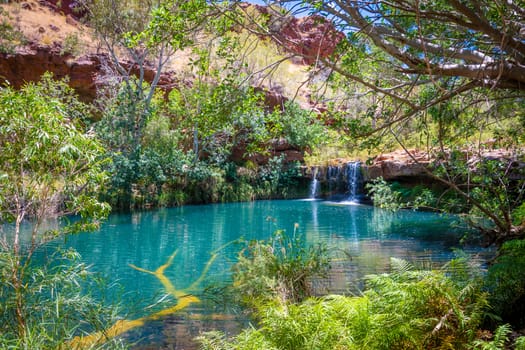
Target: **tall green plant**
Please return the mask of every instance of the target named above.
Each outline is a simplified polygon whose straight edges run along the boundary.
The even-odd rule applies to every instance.
[[[140,197],[144,196],[150,189],[156,196],[160,193],[163,185],[180,173],[183,166],[186,162],[186,156],[180,148],[177,130],[173,130],[168,120],[161,112],[163,103],[160,97],[156,96],[151,102],[146,116],[137,117],[136,112],[145,108],[144,102],[130,101],[128,87],[125,85],[121,85],[116,95],[106,100],[104,115],[95,127],[106,147],[108,156],[113,160],[107,169],[111,175],[110,185],[104,196],[114,207],[127,210],[131,208],[140,206]]]
[[[112,303],[107,305],[94,294],[103,295],[98,289],[109,288],[104,284],[93,283],[99,279],[89,271],[87,266],[80,262],[80,256],[75,251],[52,248],[51,254],[43,261],[33,262],[26,267],[22,279],[22,287],[21,291],[16,291],[12,279],[11,271],[16,262],[13,252],[2,246],[0,253],[0,347],[4,349],[55,349],[68,347],[66,342],[81,332],[102,331],[117,319],[116,306]],[[24,331],[21,335],[16,315],[19,307],[16,293],[22,293],[24,300],[21,311],[25,316]],[[110,341],[105,348],[114,349],[126,348],[120,341]]]
[[[278,109],[274,111],[272,115],[268,118],[268,128],[273,131],[274,137],[282,137],[286,139],[289,144],[301,150],[305,150],[310,152],[315,148],[326,142],[326,132],[325,128],[314,112],[302,108],[296,103],[288,101],[284,105],[282,111]]]
[[[296,236],[297,223],[292,237],[288,236],[283,230],[279,230],[267,241],[254,241],[246,242],[244,249],[238,254],[238,261],[233,268],[233,284],[235,291],[241,295],[245,303],[252,306],[259,302],[271,300],[275,298],[288,302],[299,302],[312,295],[314,291],[312,287],[312,279],[325,276],[329,269],[329,260],[327,247],[322,244],[308,246],[298,233]]]
[[[381,177],[380,177],[373,180],[366,185],[366,188],[373,201],[374,205],[381,208],[393,210],[399,209],[402,205],[401,200],[401,193],[395,190]]]
[[[55,83],[50,75],[45,75],[42,83],[25,85],[19,92],[6,87],[0,90],[0,195],[0,227],[3,233],[1,240],[4,251],[9,253],[2,267],[4,277],[9,284],[9,293],[14,305],[4,316],[16,323],[19,338],[23,340],[29,331],[28,324],[33,315],[26,305],[26,287],[31,280],[29,273],[32,255],[38,246],[59,234],[94,229],[109,212],[109,206],[97,200],[97,195],[107,178],[107,174],[102,170],[106,161],[103,157],[104,150],[92,133],[87,133],[76,116],[79,110],[75,110],[80,104],[70,104],[74,99],[65,84]],[[47,229],[42,225],[48,216],[64,218],[74,214],[79,218],[52,230]],[[28,237],[24,239],[22,225],[28,223]]]
[[[113,162],[112,172],[114,180],[111,189],[110,197],[116,205],[122,209],[130,209],[134,204],[134,186],[141,186],[140,182],[150,175],[143,172],[159,161],[156,155],[143,150],[143,136],[149,120],[156,112],[156,96],[160,79],[166,65],[174,55],[194,43],[194,36],[205,21],[209,9],[205,1],[197,0],[188,1],[166,0],[138,1],[88,0],[83,2],[83,7],[91,24],[109,53],[109,62],[104,62],[105,79],[103,79],[105,90],[100,100],[103,117],[99,127]]]

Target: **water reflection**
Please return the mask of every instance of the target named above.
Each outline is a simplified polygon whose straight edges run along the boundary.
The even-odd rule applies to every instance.
[[[451,224],[455,218],[433,214],[408,211],[392,212],[361,205],[348,205],[319,201],[262,201],[257,202],[196,206],[190,206],[129,214],[112,215],[98,233],[74,235],[54,243],[73,247],[79,251],[86,263],[92,264],[94,270],[123,285],[126,291],[122,301],[124,305],[140,305],[139,310],[126,310],[141,317],[142,310],[163,298],[162,284],[152,276],[133,269],[130,265],[139,266],[143,269],[152,271],[163,264],[173,251],[178,250],[172,264],[164,273],[175,286],[185,286],[201,274],[211,253],[224,245],[241,237],[248,239],[267,239],[276,229],[283,229],[289,234],[293,234],[295,222],[299,224],[298,232],[310,243],[325,242],[334,253],[335,259],[330,280],[326,281],[325,292],[357,292],[362,286],[363,275],[388,270],[390,256],[416,261],[431,261],[436,264],[444,263],[453,256],[453,247],[457,247],[461,233]],[[219,281],[227,279],[239,246],[230,245],[218,255],[208,273],[208,280]],[[168,332],[175,337],[178,331],[164,329],[180,322],[173,318],[148,324],[131,337],[151,339],[153,331],[156,335]],[[210,314],[214,311],[199,304],[187,310],[185,315]],[[154,306],[148,312],[156,311]]]

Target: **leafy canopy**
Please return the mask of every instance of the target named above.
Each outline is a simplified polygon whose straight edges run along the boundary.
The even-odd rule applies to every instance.
[[[0,277],[3,286],[0,291],[2,326],[2,335],[0,341],[5,345],[9,343],[25,348],[54,347],[75,327],[61,316],[62,311],[68,312],[67,301],[56,296],[63,296],[84,311],[87,303],[74,303],[71,299],[80,298],[77,274],[81,269],[61,265],[56,271],[45,271],[32,268],[32,255],[41,244],[61,233],[76,232],[95,228],[109,212],[109,206],[96,198],[107,177],[102,167],[106,161],[103,157],[104,150],[92,132],[86,132],[79,117],[87,108],[77,101],[65,82],[54,82],[51,75],[45,75],[39,84],[26,84],[19,92],[9,88],[0,88],[0,229],[3,234],[0,238]],[[57,229],[45,229],[44,222],[48,217],[68,218],[75,214],[79,219],[68,225],[59,224]],[[39,317],[47,317],[50,309],[56,317],[50,325],[39,327],[35,325],[42,322]],[[30,234],[27,240],[22,232],[22,223],[29,227]],[[42,336],[38,345],[32,334],[33,330]],[[45,284],[47,277],[53,282]]]
[[[46,216],[51,214],[58,216],[77,214],[83,219],[77,223],[76,229],[86,228],[94,222],[90,219],[101,220],[108,212],[109,208],[96,199],[96,194],[106,179],[106,173],[102,170],[105,160],[101,157],[104,149],[92,133],[85,133],[81,121],[77,118],[79,111],[70,108],[82,106],[68,104],[71,100],[71,90],[63,83],[53,81],[51,75],[46,75],[40,84],[28,84],[19,91],[4,87],[0,91],[0,153],[0,221],[5,222],[20,221],[26,218],[39,222]]]

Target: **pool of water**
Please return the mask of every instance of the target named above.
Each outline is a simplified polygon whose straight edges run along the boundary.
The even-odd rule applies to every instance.
[[[170,265],[166,267],[164,274],[176,290],[184,290],[199,278],[214,252],[218,253],[203,281],[198,287],[228,279],[239,245],[229,243],[241,238],[250,239],[268,239],[274,231],[281,229],[292,235],[295,228],[309,243],[326,242],[336,259],[329,282],[324,285],[325,292],[347,292],[361,288],[363,276],[388,270],[390,257],[404,258],[417,263],[441,264],[452,258],[464,228],[458,228],[456,217],[421,212],[407,211],[392,212],[362,205],[319,201],[283,200],[191,206],[125,214],[113,214],[98,232],[73,235],[53,243],[77,249],[86,263],[108,280],[121,286],[121,292],[118,297],[128,318],[141,317],[165,308],[170,301],[164,284],[155,276],[144,271],[154,271],[164,264],[176,252]],[[188,349],[193,346],[191,340],[199,331],[217,328],[233,332],[237,327],[227,313],[209,309],[206,303],[194,303],[182,312],[149,322],[125,335],[141,349],[154,348]],[[466,247],[467,251],[480,253],[480,259],[484,258],[480,249]]]

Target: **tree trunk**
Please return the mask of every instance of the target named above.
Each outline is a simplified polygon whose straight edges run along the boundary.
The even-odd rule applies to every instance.
[[[15,314],[18,326],[18,332],[19,338],[23,338],[25,333],[25,319],[23,311],[24,300],[23,296],[22,271],[21,265],[20,246],[20,226],[24,216],[23,212],[18,214],[15,225],[15,234],[13,248],[13,253],[12,270],[12,274],[11,278],[13,287],[15,294]]]

